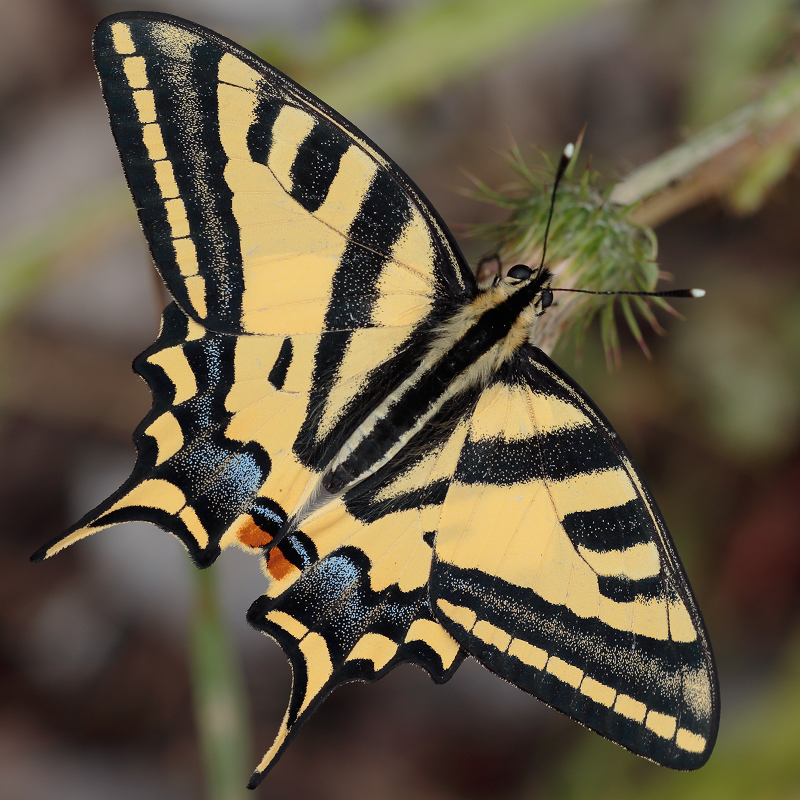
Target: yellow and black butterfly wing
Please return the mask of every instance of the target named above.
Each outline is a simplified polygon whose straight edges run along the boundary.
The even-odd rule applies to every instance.
[[[409,179],[357,129],[284,75],[234,43],[200,26],[163,14],[133,13],[109,17],[98,25],[94,42],[95,60],[125,171],[156,265],[181,308],[204,327],[221,332],[267,334],[319,333],[325,329],[405,326],[423,318],[438,297],[467,298],[474,293],[474,280],[443,225]]]
[[[477,393],[472,392],[444,407],[427,428],[412,438],[404,452],[333,505],[301,522],[301,529],[281,540],[280,547],[269,551],[267,566],[272,582],[266,594],[253,603],[247,620],[281,644],[293,667],[293,684],[290,704],[278,735],[253,776],[251,787],[259,784],[288,743],[327,695],[343,682],[376,680],[401,663],[413,663],[423,668],[437,683],[445,682],[466,656],[459,644],[442,626],[431,609],[428,584],[432,564],[434,531],[466,432],[464,415],[474,404]]]
[[[295,670],[291,703],[278,737],[252,780],[256,783],[323,698],[344,680],[375,680],[404,660],[419,664],[440,682],[449,678],[467,650],[499,674],[617,742],[669,766],[692,768],[704,763],[715,739],[718,703],[712,657],[698,611],[658,512],[612,430],[581,391],[535,348],[524,351],[484,391],[466,390],[450,400],[387,464],[343,496],[304,515],[301,500],[351,434],[406,378],[447,320],[478,291],[448,231],[410,181],[371,142],[325,105],[259,59],[210,31],[163,14],[134,13],[112,16],[97,27],[94,55],[126,176],[157,267],[176,301],[165,310],[159,339],[134,364],[153,390],[153,408],[135,433],[138,461],[127,484],[70,530],[34,555],[38,560],[101,528],[132,519],[150,520],[179,536],[198,565],[206,566],[230,543],[265,554],[269,589],[252,607],[248,619],[283,645]],[[270,550],[271,541],[291,515],[298,525]]]
[[[474,412],[440,516],[430,586],[434,613],[460,645],[492,671],[592,729],[636,753],[675,769],[695,769],[707,761],[717,736],[719,698],[712,653],[700,614],[662,518],[617,435],[586,395],[538,349],[526,346],[482,394]]]
[[[271,572],[279,576],[270,591],[251,605],[247,621],[277,641],[290,659],[293,676],[290,703],[275,740],[254,773],[250,786],[257,786],[304,723],[335,688],[348,681],[375,681],[403,662],[420,666],[439,684],[449,679],[466,656],[458,644],[441,626],[431,611],[427,585],[427,571],[421,579],[405,581],[402,574],[407,564],[431,560],[430,545],[424,543],[408,520],[386,519],[384,529],[375,532],[376,538],[397,541],[401,550],[425,549],[429,552],[397,557],[385,543],[360,543],[358,535],[345,534],[332,552],[318,558],[313,537],[298,531],[280,542],[281,557],[272,560]],[[378,550],[393,562],[393,580],[387,585],[374,577],[380,567]],[[295,581],[282,580],[284,574],[300,567]],[[351,528],[347,512],[342,512],[343,527]],[[310,560],[304,569],[297,553]],[[287,557],[295,563],[280,568]]]
[[[274,438],[272,458],[256,435],[244,442],[234,438],[236,413],[227,407],[236,373],[237,338],[212,332],[191,321],[174,302],[165,309],[159,339],[136,359],[133,367],[147,382],[153,394],[153,407],[133,434],[138,459],[130,477],[113,495],[32,557],[37,561],[100,529],[136,519],[151,522],[173,533],[183,542],[197,566],[209,566],[221,551],[221,535],[244,515],[257,519],[259,531],[240,529],[239,544],[257,548],[280,528],[278,506],[258,494],[280,453]],[[274,384],[285,388],[286,376],[280,352],[272,353],[265,347],[261,352],[267,369],[262,381],[272,392],[261,389],[262,406],[272,401],[274,415],[287,411],[287,403]],[[277,351],[281,342],[271,342]]]
[[[140,456],[131,478],[119,492],[33,557],[40,560],[85,535],[124,519],[149,519],[178,534],[198,564],[211,564],[221,547],[234,543],[259,550],[273,535],[274,515],[282,519],[364,416],[403,378],[408,364],[420,359],[439,320],[476,293],[474,281],[449,233],[409,179],[353,126],[269,65],[213,32],[166,15],[133,12],[101,21],[94,36],[95,59],[125,173],[156,264],[177,304],[165,317],[159,342],[136,361],[154,394],[154,408],[135,436]],[[236,491],[228,492],[236,474],[243,480]]]

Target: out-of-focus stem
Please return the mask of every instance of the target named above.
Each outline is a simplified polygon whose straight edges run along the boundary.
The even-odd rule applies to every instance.
[[[632,172],[613,189],[610,200],[623,206],[642,201],[629,217],[636,223],[653,227],[712,196],[725,196],[735,210],[745,213],[756,210],[764,191],[782,177],[791,165],[792,155],[800,143],[800,69],[794,68],[775,86],[760,99],[741,108],[692,137],[684,143]],[[746,182],[751,187],[747,193],[737,191]]]
[[[246,709],[242,676],[235,650],[227,635],[219,609],[214,567],[195,571],[196,606],[191,642],[191,663],[193,686],[193,703],[200,746],[203,757],[207,800],[243,800],[250,796],[245,787],[252,768],[250,727]]]

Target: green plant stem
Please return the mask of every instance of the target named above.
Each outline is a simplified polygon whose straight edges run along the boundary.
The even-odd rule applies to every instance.
[[[635,170],[615,186],[610,196],[611,202],[626,206],[642,201],[631,216],[637,223],[654,226],[713,195],[727,196],[734,209],[742,213],[750,213],[758,207],[765,191],[784,177],[795,159],[783,157],[780,161],[783,169],[775,170],[775,158],[769,157],[774,149],[784,152],[788,146],[794,154],[800,144],[800,68],[795,67],[787,71],[772,89],[758,100],[742,107],[693,136],[685,142]],[[736,201],[742,195],[737,192],[742,184],[747,185],[746,199]],[[759,190],[754,196],[752,182],[758,180]]]
[[[244,685],[235,649],[229,640],[219,608],[215,570],[211,568],[195,571],[196,608],[192,631],[190,655],[193,691],[193,702],[200,747],[204,763],[207,800],[244,800],[248,795],[246,784],[251,771],[251,741],[249,721],[246,712]]]

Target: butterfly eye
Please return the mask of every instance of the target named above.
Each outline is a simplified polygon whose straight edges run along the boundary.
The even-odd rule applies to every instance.
[[[541,307],[542,311],[543,311],[550,307],[553,301],[553,293],[551,289],[547,288],[542,291],[541,296]]]
[[[506,277],[517,280],[523,280],[528,279],[531,275],[533,270],[529,267],[525,265],[514,265],[508,272]]]

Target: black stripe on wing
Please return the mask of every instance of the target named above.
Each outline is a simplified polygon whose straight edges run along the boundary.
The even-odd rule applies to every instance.
[[[649,540],[649,533],[643,521],[648,513],[641,499],[636,498],[623,505],[610,508],[574,512],[566,515],[561,522],[574,544],[598,552],[604,552],[616,549],[625,549]]]
[[[155,35],[150,25],[128,25],[138,55],[144,55],[149,90],[154,94],[157,120],[188,222],[189,236],[196,250],[199,273],[205,280],[206,323],[216,330],[239,333],[243,285],[239,231],[233,211],[232,193],[222,175],[228,160],[220,139],[217,79],[212,78],[225,51],[215,41],[198,38],[192,46],[190,57],[184,61],[170,56],[162,39]],[[143,131],[132,92],[123,71],[124,58],[115,51],[109,19],[99,25],[94,36],[95,59],[114,133],[129,184],[154,260],[176,299],[185,310],[193,307],[177,262],[172,228],[167,220],[166,200],[173,199],[162,196],[153,162],[143,141]]]
[[[401,347],[366,376],[351,398],[341,409],[338,422],[325,432],[321,431],[321,412],[337,379],[337,369],[352,337],[352,331],[330,331],[323,333],[317,351],[307,414],[298,434],[293,450],[300,461],[315,471],[321,471],[335,455],[347,439],[373,409],[392,393],[409,374],[409,364],[418,364],[429,348],[431,337],[447,315],[447,303],[441,303],[412,331]]]
[[[326,199],[334,179],[338,173],[342,157],[354,143],[345,133],[325,120],[316,119],[312,129],[300,144],[290,171],[291,187],[290,196],[298,202],[310,213],[316,212]],[[267,166],[274,139],[273,134],[274,125],[281,111],[286,105],[286,101],[265,94],[260,99],[255,110],[256,121],[252,123],[247,132],[247,142],[250,155],[254,162]]]
[[[459,478],[461,482],[479,484],[488,479],[497,484],[507,486],[542,479],[561,480],[588,472],[610,469],[619,465],[619,458],[605,446],[605,439],[599,431],[588,426],[539,435],[536,439],[542,455],[542,460],[531,458],[531,442],[527,439],[514,440],[490,439],[467,440],[459,462]]]
[[[289,368],[293,358],[293,345],[290,337],[286,337],[283,342],[277,358],[268,376],[269,381],[275,389],[279,390],[283,388]]]
[[[663,578],[659,575],[638,579],[632,579],[624,576],[616,575],[612,576],[598,575],[597,577],[600,594],[618,603],[630,603],[638,600],[645,602],[659,598],[664,595]]]
[[[278,98],[265,94],[259,100],[254,112],[256,121],[249,126],[246,138],[249,152],[253,162],[268,166],[269,156],[273,143],[273,131],[274,125],[281,111],[285,106],[285,102]]]
[[[331,185],[339,170],[341,159],[352,143],[341,131],[317,119],[311,131],[301,144],[290,171],[292,183],[291,196],[301,204],[310,213],[317,211],[327,197]]]
[[[347,233],[349,242],[334,275],[331,294],[324,322],[325,332],[316,353],[308,413],[299,434],[295,451],[304,463],[316,469],[330,458],[371,407],[377,404],[407,370],[408,353],[404,362],[404,368],[392,378],[393,365],[391,361],[379,367],[379,374],[372,376],[372,387],[363,387],[351,405],[359,410],[358,415],[342,410],[347,423],[336,427],[327,437],[319,434],[320,413],[337,378],[337,370],[346,353],[355,329],[371,327],[373,310],[379,299],[378,282],[394,246],[411,216],[410,203],[386,171],[378,170]],[[421,337],[417,333],[417,350],[421,351]]]
[[[392,459],[368,478],[343,496],[348,512],[360,521],[368,524],[392,513],[442,504],[445,498],[453,476],[449,475],[425,481],[424,485],[408,490],[392,491],[393,484],[417,466],[430,455],[446,445],[461,420],[473,410],[478,399],[478,391],[470,390],[448,400],[439,411],[415,436],[411,437],[402,450]]]

